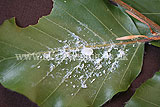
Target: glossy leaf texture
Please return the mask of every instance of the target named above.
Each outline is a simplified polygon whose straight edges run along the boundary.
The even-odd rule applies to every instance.
[[[160,89],[159,91],[160,85],[160,72],[157,72],[152,79],[151,79],[146,82],[137,90],[135,94],[131,99],[128,103],[127,101],[126,107],[159,107],[160,105]]]
[[[158,0],[121,0],[127,3],[134,8],[150,19],[159,25],[160,25],[160,1]],[[151,35],[149,28],[144,24],[143,24],[140,22],[136,20],[135,21],[137,26],[141,34],[144,34],[148,36],[152,36]],[[152,43],[152,45],[159,47],[160,47],[160,41],[155,41],[150,43]],[[145,26],[145,30],[144,28]]]
[[[127,89],[132,81],[140,73],[142,64],[144,44],[139,43],[126,45],[114,45],[115,38],[122,36],[135,34],[139,34],[138,30],[128,15],[125,14],[108,2],[101,0],[55,0],[54,8],[50,15],[40,19],[38,24],[23,29],[16,26],[14,19],[7,20],[0,27],[0,82],[6,87],[23,94],[42,107],[65,106],[74,107],[99,106],[119,92]],[[93,47],[87,48],[84,47],[89,45]],[[108,46],[104,46],[104,44],[111,44]]]

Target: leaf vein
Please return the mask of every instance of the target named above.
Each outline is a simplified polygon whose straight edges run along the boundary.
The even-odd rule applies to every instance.
[[[126,73],[129,68],[131,63],[137,52],[141,44],[138,44],[138,46],[135,51],[129,62],[127,67],[123,75],[122,74],[122,78],[121,78],[119,86],[121,85],[122,81],[123,80],[125,75],[126,75]]]
[[[136,96],[138,99],[142,100],[155,106],[160,107],[160,105],[158,105],[154,103],[144,99],[140,97]]]

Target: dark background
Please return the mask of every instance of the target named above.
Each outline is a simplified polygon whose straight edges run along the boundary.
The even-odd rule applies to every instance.
[[[26,27],[29,25],[33,25],[38,23],[39,18],[40,18],[43,16],[50,14],[51,10],[52,10],[53,4],[52,0],[0,0],[0,24],[1,24],[5,21],[3,20],[9,19],[13,17],[15,17],[16,21],[16,24],[21,27]],[[160,68],[160,48],[150,45],[147,43],[146,42],[145,47],[144,58],[142,70],[138,77],[133,81],[131,85],[128,89],[127,91],[118,93],[110,100],[106,102],[103,106],[104,107],[123,107],[128,100],[132,97],[138,87],[142,84],[147,80],[153,76]],[[0,107],[38,107],[35,103],[31,102],[28,98],[22,95],[5,88],[0,84]]]

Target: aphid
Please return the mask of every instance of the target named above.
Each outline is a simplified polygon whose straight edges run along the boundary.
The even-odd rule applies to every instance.
[[[150,40],[160,40],[160,36],[158,36],[158,33],[154,32],[148,23],[143,20],[139,17],[130,11],[126,10],[127,13],[135,18],[148,26],[152,34],[153,35],[155,36],[151,37],[150,38],[144,35],[136,35],[126,36],[118,38],[115,39],[118,40],[127,40],[137,38],[141,37],[139,38],[142,38],[143,37]]]

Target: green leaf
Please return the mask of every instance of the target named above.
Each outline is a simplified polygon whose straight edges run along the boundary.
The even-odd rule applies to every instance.
[[[137,10],[150,19],[156,23],[160,25],[160,20],[159,22],[160,16],[160,5],[159,7],[160,1],[158,0],[133,0],[135,1],[131,0],[122,0],[127,3]],[[149,28],[144,24],[140,23],[139,21],[135,21],[138,28],[141,34],[143,34],[149,36],[151,35],[150,32]],[[160,47],[160,41],[155,41],[151,42],[151,44],[155,46]],[[144,28],[145,26],[145,30]],[[150,7],[152,8],[149,8]]]
[[[160,41],[152,41],[151,44],[155,46],[160,47]]]
[[[121,0],[128,4],[134,8],[147,17],[153,21],[158,24],[160,24],[160,20],[159,22],[160,16],[160,11],[159,13],[160,9],[160,6],[159,8],[160,1],[158,0],[133,0],[135,1],[131,0]]]
[[[0,27],[0,81],[5,87],[21,93],[25,95],[42,107],[65,106],[75,107],[99,106],[119,92],[126,90],[141,70],[144,44],[136,43],[138,44],[118,45],[120,46],[114,44],[115,38],[126,35],[139,34],[138,30],[130,18],[116,7],[113,6],[108,3],[101,0],[70,0],[66,1],[60,0],[55,0],[53,11],[49,16],[41,18],[38,24],[33,26],[30,26],[24,29],[17,27],[13,18],[5,22]],[[86,45],[93,46],[89,48],[84,48]],[[110,44],[104,48],[104,44]],[[92,54],[90,57],[86,54]]]
[[[146,82],[139,88],[138,89],[135,94],[131,99],[126,105],[126,107],[159,107],[160,105],[160,89],[159,91],[160,87],[160,72],[157,72],[152,79],[151,79]]]

